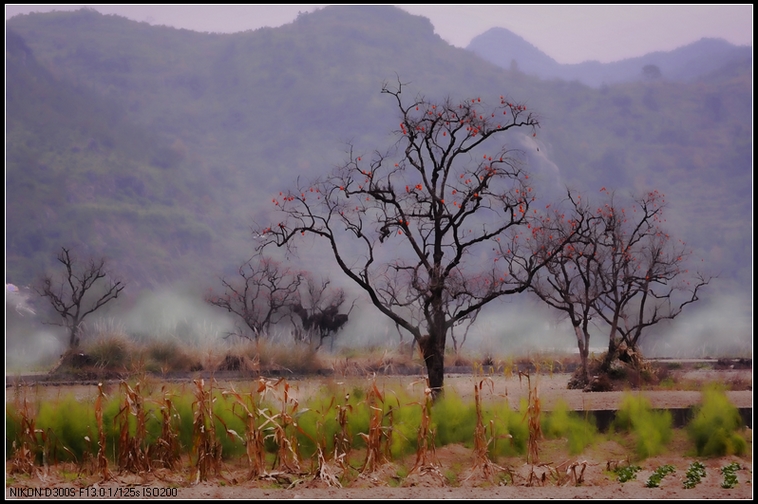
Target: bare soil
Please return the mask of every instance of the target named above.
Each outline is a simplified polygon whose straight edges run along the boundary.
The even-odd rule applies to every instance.
[[[685,499],[752,499],[752,430],[746,427],[747,455],[702,459],[694,457],[684,431],[678,428],[665,454],[639,461],[633,459],[632,441],[616,437],[594,444],[579,456],[569,456],[565,440],[544,440],[540,442],[539,464],[527,464],[524,457],[498,460],[488,476],[476,462],[472,448],[454,444],[437,448],[424,465],[413,470],[415,458],[384,463],[375,473],[360,475],[354,470],[344,487],[330,486],[342,470],[328,462],[318,479],[310,469],[300,474],[270,474],[266,477],[250,480],[240,462],[226,462],[221,473],[204,482],[192,483],[189,469],[170,472],[160,470],[147,474],[114,474],[106,482],[95,476],[76,475],[76,468],[62,466],[30,476],[6,474],[6,498],[18,497],[19,488],[58,493],[47,495],[37,492],[36,497],[114,498],[155,495],[187,499],[480,499],[507,498],[532,499],[558,498]],[[752,408],[752,369],[697,369],[687,367],[672,371],[670,389],[658,386],[636,391],[648,398],[654,408],[687,408],[699,403],[703,385],[715,381],[728,386],[728,398],[739,408]],[[566,389],[569,374],[532,375],[532,386],[537,385],[543,409],[548,411],[560,399],[576,410],[615,410],[624,392],[586,392]],[[453,390],[465,400],[473,400],[474,385],[483,385],[485,401],[507,400],[516,407],[528,393],[527,381],[516,376],[451,375],[446,377],[446,390]],[[325,384],[348,387],[367,382],[365,378],[323,377],[289,381],[293,392],[306,397]],[[43,399],[72,393],[82,398],[93,397],[95,388],[91,385],[39,386],[33,390]],[[387,389],[400,387],[423,394],[422,377],[376,377],[377,384]],[[694,489],[684,489],[682,483],[688,466],[698,459],[706,466],[706,477]],[[630,462],[642,467],[635,480],[619,483],[609,467]],[[676,473],[664,477],[659,488],[645,488],[645,482],[654,470],[665,464],[674,465]],[[723,477],[719,469],[733,462],[739,463],[738,484],[732,489],[722,488]],[[240,383],[221,381],[219,387]]]

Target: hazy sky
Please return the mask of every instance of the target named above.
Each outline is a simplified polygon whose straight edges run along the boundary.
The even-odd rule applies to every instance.
[[[752,45],[753,21],[753,4],[734,4],[730,5],[407,5],[400,6],[406,11],[429,18],[440,36],[455,47],[466,47],[474,37],[493,27],[504,27],[516,33],[560,63],[577,63],[588,60],[610,62],[659,50],[668,51],[706,37],[722,38],[736,45]],[[276,27],[293,21],[300,11],[313,11],[323,5],[92,5],[102,14],[117,14],[134,20],[200,31],[221,32],[235,32],[267,26]],[[6,5],[6,19],[16,14],[38,11],[79,9],[82,5]]]

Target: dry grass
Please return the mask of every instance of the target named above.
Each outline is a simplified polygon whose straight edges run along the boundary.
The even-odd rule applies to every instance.
[[[495,438],[495,429],[494,420],[489,420],[490,434],[487,438],[486,429],[484,425],[481,405],[480,392],[486,382],[490,387],[490,392],[492,392],[493,384],[492,380],[481,380],[479,383],[474,385],[474,393],[476,413],[477,418],[474,435],[474,462],[471,473],[471,477],[477,469],[481,469],[483,477],[489,482],[497,472],[507,471],[506,469],[494,463],[490,458],[488,453],[489,449]]]
[[[11,474],[21,473],[31,475],[35,470],[37,453],[40,449],[40,441],[37,436],[43,436],[45,432],[36,428],[35,422],[35,418],[30,409],[30,406],[25,397],[20,408],[17,408],[17,413],[20,418],[21,431],[19,434],[20,442],[17,447],[15,439],[12,445],[12,453],[8,463],[8,469]],[[41,440],[44,444],[44,437]]]
[[[258,426],[259,410],[255,396],[257,395],[252,392],[244,395],[239,393],[232,388],[232,390],[222,392],[222,396],[231,396],[235,401],[232,407],[233,413],[242,420],[245,426],[245,430],[244,437],[240,436],[237,432],[227,428],[227,433],[236,437],[244,443],[246,456],[249,468],[247,478],[251,479],[261,476],[265,471],[265,446],[263,432]],[[259,387],[258,395],[262,389]],[[238,408],[242,412],[237,412]]]
[[[424,472],[433,471],[440,465],[435,456],[435,431],[432,427],[431,417],[430,413],[433,402],[433,394],[431,388],[427,385],[424,390],[424,396],[423,400],[420,404],[421,408],[421,422],[418,430],[416,460],[414,465],[410,472],[411,473],[417,470]]]
[[[496,435],[496,420],[487,421],[482,398],[487,387],[494,388],[494,380],[486,377],[475,384],[473,399],[477,418],[472,431],[473,449],[457,444],[457,454],[453,455],[449,445],[439,449],[431,416],[431,392],[426,384],[422,398],[398,400],[398,406],[414,413],[413,433],[417,424],[416,452],[408,458],[394,458],[390,452],[393,430],[402,424],[402,410],[388,407],[395,399],[374,381],[348,402],[348,397],[338,400],[337,389],[330,389],[316,412],[315,430],[304,432],[300,425],[305,425],[305,400],[294,396],[294,388],[284,379],[273,381],[260,379],[244,394],[229,387],[214,393],[216,382],[193,381],[192,444],[183,464],[178,438],[180,428],[173,395],[164,387],[154,402],[159,409],[150,410],[150,394],[141,382],[134,385],[120,384],[116,423],[118,439],[113,460],[121,470],[144,476],[144,472],[175,471],[181,474],[182,482],[216,481],[220,485],[254,479],[264,484],[291,486],[301,482],[336,487],[353,485],[352,475],[359,472],[358,484],[387,480],[404,485],[464,485],[473,486],[510,484],[536,486],[592,485],[599,477],[597,465],[565,454],[565,440],[541,440],[541,406],[534,375],[521,371],[520,378],[525,378],[529,393],[522,421],[529,428],[525,465],[523,455],[510,465],[491,459],[490,454]],[[21,426],[14,451],[9,458],[9,472],[37,473],[42,458],[44,466],[48,463],[52,434],[43,432],[36,426],[32,407],[17,398]],[[89,472],[104,481],[110,478],[105,448],[106,437],[103,418],[107,398],[101,384],[95,402],[97,443],[90,443],[90,457],[97,453]],[[221,445],[219,441],[225,434],[244,444],[245,454],[221,464]],[[590,460],[622,459],[630,449],[615,443],[593,458],[590,448],[585,455]],[[160,438],[147,446],[146,426],[150,411],[160,411]],[[360,416],[368,420],[367,427],[361,424],[359,435],[366,443],[365,451],[353,447],[350,423]],[[458,480],[462,462],[472,469],[468,478]],[[303,435],[315,443],[315,449],[307,448],[307,457]],[[687,445],[676,446],[677,453],[685,453]],[[333,448],[328,448],[327,439],[333,440]],[[229,408],[236,418],[230,421]],[[231,426],[238,418],[243,423]],[[439,459],[440,451],[448,458]]]
[[[138,473],[150,471],[151,467],[149,450],[147,446],[147,431],[146,427],[147,419],[144,401],[140,391],[140,386],[139,382],[133,388],[123,381],[121,387],[124,400],[121,408],[115,418],[119,423],[119,452],[118,462],[119,470]],[[132,422],[134,426],[134,434],[132,434]]]
[[[539,463],[539,442],[542,438],[540,418],[541,411],[538,390],[536,384],[532,389],[531,381],[529,373],[525,373],[519,372],[519,379],[525,376],[527,380],[528,390],[527,409],[525,413],[525,418],[527,421],[529,435],[528,439],[527,462],[533,465]]]
[[[264,420],[261,426],[268,433],[265,437],[272,440],[278,449],[273,466],[274,470],[278,467],[290,473],[300,473],[300,457],[297,449],[298,443],[295,432],[298,428],[294,418],[299,406],[299,401],[290,395],[290,385],[283,378],[276,382],[260,381],[263,388],[260,393],[264,396],[269,393],[275,395],[281,405],[278,414],[263,408],[258,411]]]
[[[161,390],[161,399],[158,405],[161,413],[161,433],[156,443],[155,448],[152,453],[153,461],[154,465],[163,467],[169,469],[176,469],[180,458],[180,445],[178,433],[180,419],[173,404],[172,395],[164,385]]]
[[[110,479],[110,472],[108,468],[108,461],[106,455],[106,436],[103,419],[103,402],[107,397],[104,391],[102,383],[98,383],[98,393],[95,402],[95,412],[98,434],[97,464],[96,468],[103,481]]]
[[[193,478],[195,482],[206,481],[211,474],[215,475],[219,473],[221,462],[221,446],[216,436],[215,425],[213,418],[213,392],[212,379],[208,390],[206,390],[204,380],[200,379],[193,382],[195,386],[195,401],[193,405],[194,414],[193,419],[193,451],[195,459],[195,474]]]
[[[378,389],[374,380],[370,388],[366,399],[366,403],[369,409],[369,427],[367,433],[358,433],[366,441],[366,457],[360,472],[363,474],[371,473],[377,470],[377,468],[388,460],[388,453],[390,441],[389,436],[389,429],[384,426],[384,396]]]

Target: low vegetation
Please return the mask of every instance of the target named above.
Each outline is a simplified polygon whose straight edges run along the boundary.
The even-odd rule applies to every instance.
[[[645,486],[651,488],[655,488],[659,487],[661,482],[666,475],[674,473],[675,469],[673,465],[667,464],[657,468],[653,473],[648,479],[645,484]]]
[[[619,410],[617,411],[613,426],[617,431],[630,432],[634,435],[636,447],[636,455],[642,459],[661,453],[667,443],[672,439],[672,417],[669,411],[653,411],[650,406],[650,401],[643,396],[629,393],[625,395]]]
[[[692,462],[687,470],[683,484],[684,489],[691,489],[698,485],[701,481],[706,475],[706,469],[702,462],[698,461]]]
[[[450,392],[433,404],[426,381],[396,386],[393,382],[324,379],[318,390],[301,390],[284,379],[272,380],[258,378],[238,389],[231,384],[222,386],[212,379],[158,388],[150,379],[122,381],[118,386],[99,385],[95,397],[82,399],[66,396],[56,400],[30,401],[21,387],[6,408],[6,456],[10,474],[29,474],[61,464],[73,464],[78,474],[88,474],[107,481],[115,473],[145,473],[164,468],[187,473],[187,484],[221,476],[229,466],[246,467],[246,479],[268,480],[285,486],[304,479],[332,486],[349,485],[359,479],[389,469],[398,481],[422,475],[458,484],[465,478],[446,476],[435,454],[440,447],[458,445],[472,451],[469,473],[493,484],[519,482],[530,485],[582,483],[587,462],[571,458],[572,463],[543,462],[540,455],[550,440],[560,441],[572,456],[580,455],[594,444],[624,436],[627,431],[638,437],[634,454],[640,459],[663,450],[671,432],[670,418],[652,411],[642,396],[626,396],[613,430],[601,435],[592,421],[568,410],[564,403],[551,411],[541,410],[538,392],[528,375],[523,374],[530,393],[517,410],[507,399],[496,394],[488,377],[476,383],[473,404]],[[640,466],[628,462],[614,465],[614,479],[623,482],[635,478]],[[675,468],[662,465],[650,477],[645,486],[654,487]],[[696,461],[688,470],[685,488],[695,486],[703,471]],[[713,408],[713,394],[704,393],[702,409],[688,427],[698,426],[703,412]],[[736,472],[741,466],[733,464],[722,470],[725,485],[737,485]],[[525,459],[532,471],[527,475],[516,474]],[[734,428],[732,436],[742,435]]]
[[[698,409],[695,417],[688,427],[688,433],[695,446],[698,456],[711,456],[740,455],[744,453],[747,445],[744,439],[738,432],[743,425],[742,419],[736,407],[730,403],[728,399],[721,389],[712,386],[703,391],[703,401]]]

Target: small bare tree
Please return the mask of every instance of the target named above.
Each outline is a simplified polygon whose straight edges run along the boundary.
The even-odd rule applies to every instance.
[[[221,295],[216,294],[209,288],[205,300],[210,304],[222,308],[240,317],[251,331],[256,343],[262,334],[267,334],[271,326],[277,324],[287,315],[289,306],[292,304],[302,280],[302,274],[292,270],[267,257],[257,256],[250,259],[238,268],[238,277],[231,279],[222,278],[221,282],[225,292]],[[248,338],[245,334],[239,334],[243,337]]]
[[[664,195],[656,191],[652,191],[634,201],[630,208],[623,208],[615,203],[613,194],[603,188],[600,192],[606,192],[609,201],[596,211],[602,225],[602,234],[598,234],[597,239],[601,249],[598,272],[600,294],[595,304],[595,311],[610,327],[608,352],[604,364],[606,370],[622,348],[626,347],[630,355],[619,357],[632,359],[637,365],[639,341],[645,330],[665,320],[672,320],[681,314],[684,307],[699,300],[699,291],[709,283],[711,279],[699,272],[691,272],[685,264],[691,252],[683,241],[673,239],[662,227],[665,204]]]
[[[37,293],[46,298],[63,321],[57,324],[67,328],[69,335],[69,351],[76,349],[80,342],[80,330],[85,317],[99,309],[111,300],[116,299],[125,286],[122,281],[109,278],[110,274],[106,269],[104,259],[95,260],[90,259],[80,264],[68,248],[62,247],[57,259],[66,269],[64,277],[59,281],[48,275],[44,276],[35,289]],[[105,283],[104,289],[99,287]]]
[[[541,233],[534,233],[536,239],[530,243],[534,254],[538,255],[543,249],[545,239],[562,241],[573,236],[568,244],[556,254],[536,276],[530,287],[530,291],[537,295],[543,302],[567,316],[575,332],[582,368],[582,386],[589,382],[589,370],[588,366],[590,335],[589,324],[600,294],[598,272],[598,251],[599,245],[597,237],[600,221],[581,200],[580,196],[576,197],[569,191],[567,201],[572,208],[569,212],[573,214],[566,220],[563,208],[558,207],[553,210],[553,219],[558,225],[553,227],[553,235]]]
[[[589,323],[592,318],[608,326],[609,336],[608,352],[602,366],[606,372],[616,358],[627,360],[637,367],[641,363],[638,348],[640,339],[649,328],[661,322],[678,317],[686,306],[698,300],[700,291],[711,279],[698,272],[690,272],[685,263],[691,252],[681,240],[674,240],[662,227],[665,204],[662,193],[652,191],[622,206],[612,192],[601,188],[605,200],[595,207],[581,197],[569,195],[568,220],[556,218],[565,210],[556,211],[553,220],[562,224],[532,243],[533,253],[538,255],[546,240],[563,242],[570,236],[568,244],[560,250],[536,276],[529,289],[543,301],[566,314],[573,325],[582,362],[582,379],[578,384],[584,385],[589,381],[588,354],[590,337]]]

